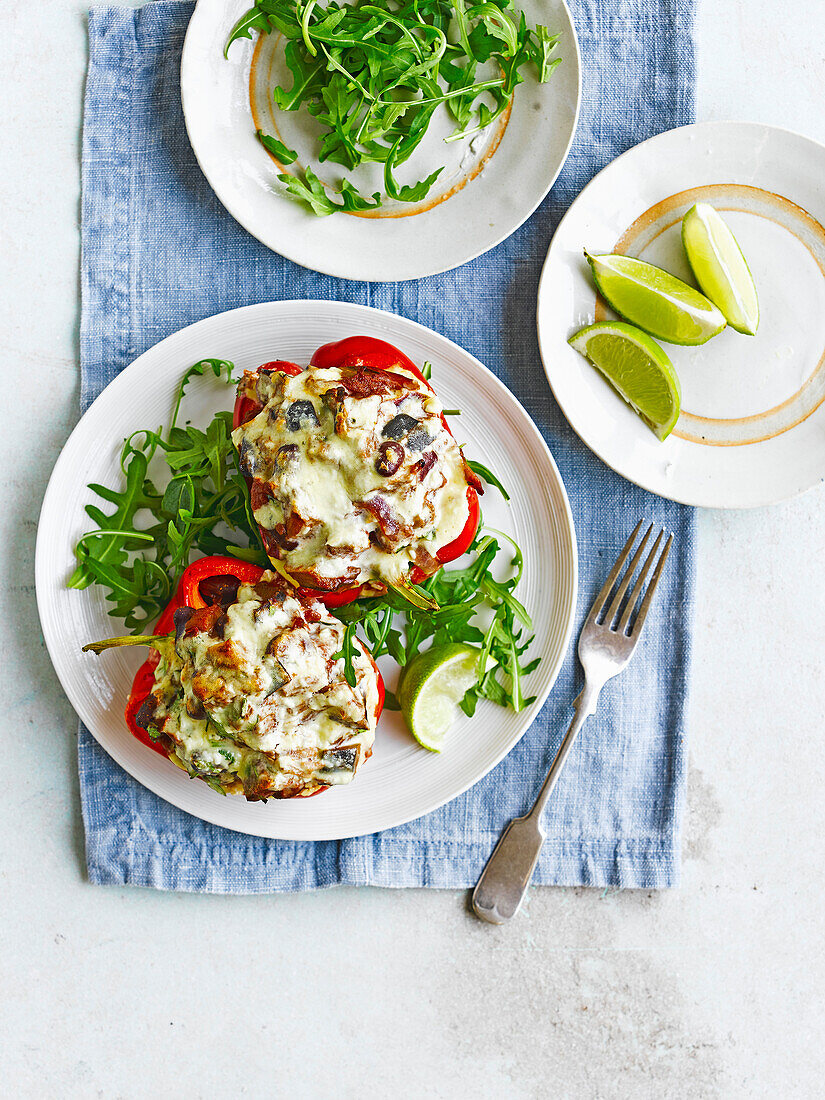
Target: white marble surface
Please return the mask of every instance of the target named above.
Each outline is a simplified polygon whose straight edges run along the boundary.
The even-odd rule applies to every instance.
[[[4,709],[0,866],[0,1009],[1,1093],[19,1098],[280,1095],[315,1097],[814,1097],[822,1094],[825,959],[821,873],[825,857],[825,768],[822,751],[825,498],[820,490],[773,510],[700,515],[697,653],[691,723],[689,808],[682,888],[662,895],[545,889],[532,892],[526,912],[509,928],[484,927],[468,915],[463,893],[340,889],[319,894],[243,899],[92,888],[84,880],[72,714],[39,639],[32,579],[34,520],[49,470],[77,415],[78,137],[86,50],[82,0],[6,1],[0,8],[2,247],[0,330],[7,415],[3,447],[2,520],[7,627],[0,643]],[[749,118],[790,127],[825,141],[825,4],[817,0],[701,0],[698,118]],[[337,948],[326,972],[303,967],[296,937]]]

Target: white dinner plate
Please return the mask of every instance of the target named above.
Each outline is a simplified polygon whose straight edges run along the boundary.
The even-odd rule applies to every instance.
[[[58,459],[42,506],[37,543],[36,587],[43,632],[54,666],[72,704],[99,742],[125,770],[162,798],[202,819],[246,833],[284,839],[335,839],[370,833],[413,819],[448,801],[482,778],[516,743],[534,719],[554,683],[569,641],[575,606],[577,567],[575,536],[567,496],[557,468],[537,428],[506,387],[477,360],[449,340],[409,320],[371,308],[329,301],[284,301],[241,308],[203,320],[167,338],[138,358],[106,388],[79,422]],[[224,358],[247,370],[278,357],[305,364],[318,345],[355,333],[388,339],[416,361],[433,363],[433,382],[447,408],[461,408],[459,442],[466,444],[466,453],[494,469],[511,494],[509,506],[490,488],[483,497],[484,521],[513,535],[525,554],[525,572],[517,594],[532,615],[537,636],[532,651],[543,659],[525,686],[537,700],[520,714],[482,701],[473,720],[460,716],[440,756],[416,746],[397,714],[387,711],[380,720],[374,755],[350,786],[333,789],[316,798],[250,803],[237,796],[222,797],[137,741],[126,728],[122,714],[133,676],[145,655],[130,649],[111,651],[99,657],[79,652],[82,643],[119,634],[121,624],[107,615],[102,593],[94,588],[78,591],[64,587],[74,565],[73,546],[90,525],[83,508],[94,499],[86,483],[120,484],[118,458],[123,439],[137,428],[165,423],[183,370],[201,358]],[[233,393],[211,378],[192,382],[187,392],[181,422],[206,423],[217,409],[232,407]],[[393,664],[383,661],[389,687],[393,687]]]
[[[223,49],[235,21],[249,8],[249,0],[199,0],[187,31],[181,65],[181,94],[188,135],[201,168],[225,208],[252,234],[274,251],[304,266],[333,276],[376,281],[415,279],[457,267],[500,243],[530,216],[554,182],[566,158],[576,126],[580,99],[580,59],[574,25],[564,0],[525,0],[520,5],[531,22],[544,24],[562,35],[557,51],[562,60],[547,84],[539,85],[530,73],[517,89],[509,118],[468,142],[445,144],[442,138],[453,130],[443,106],[436,111],[424,141],[398,173],[402,183],[423,178],[440,165],[447,165],[423,204],[391,204],[368,216],[337,214],[318,218],[278,192],[277,174],[283,170],[256,140],[255,128],[278,137],[299,153],[298,164],[311,165],[323,181],[336,185],[344,173],[366,194],[383,190],[379,166],[371,164],[349,174],[330,162],[321,165],[311,154],[318,147],[306,112],[277,112],[270,93],[274,77],[289,88],[293,78],[282,62],[283,43],[275,33],[234,42],[225,61]]]
[[[549,383],[567,419],[583,441],[613,469],[645,488],[676,501],[708,507],[751,507],[775,502],[805,491],[825,477],[825,147],[802,136],[765,125],[724,122],[695,125],[666,132],[633,148],[609,165],[584,189],[556,230],[541,277],[537,315],[540,347]],[[567,345],[567,338],[584,325],[613,315],[598,301],[583,252],[625,252],[661,266],[692,283],[680,239],[681,217],[697,201],[709,202],[721,211],[741,245],[756,282],[761,314],[757,335],[748,338],[729,328],[703,346],[693,348],[665,345],[682,385],[682,414],[672,435],[662,444],[584,358]]]

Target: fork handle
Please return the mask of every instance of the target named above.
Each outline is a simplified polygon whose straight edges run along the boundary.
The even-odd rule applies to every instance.
[[[541,817],[547,801],[553,790],[566,761],[567,757],[586,718],[595,712],[601,687],[595,687],[586,682],[582,690],[574,701],[575,714],[539,792],[532,808],[525,817],[538,821]]]
[[[520,906],[533,874],[545,837],[538,821],[528,815],[511,820],[504,830],[477,883],[472,895],[472,905],[477,916],[490,923],[501,924],[513,917]]]
[[[575,714],[532,808],[526,815],[514,819],[507,825],[491,855],[473,891],[472,904],[477,916],[490,923],[501,924],[513,917],[519,908],[529,885],[546,835],[541,824],[541,815],[578,733],[587,717],[595,711],[600,689],[586,684],[574,702]]]

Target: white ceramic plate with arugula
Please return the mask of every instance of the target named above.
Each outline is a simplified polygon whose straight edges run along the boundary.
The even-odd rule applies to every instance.
[[[446,166],[424,203],[390,203],[367,215],[337,213],[320,218],[284,195],[277,177],[283,170],[256,139],[256,127],[279,137],[300,156],[289,170],[308,165],[333,187],[344,174],[365,194],[384,190],[379,165],[362,166],[353,172],[317,160],[317,131],[303,108],[291,113],[275,109],[270,92],[274,81],[290,86],[293,78],[283,62],[283,44],[276,33],[234,41],[226,60],[222,52],[233,27],[249,6],[249,0],[199,0],[186,34],[181,67],[181,95],[188,133],[200,167],[222,203],[241,225],[271,249],[308,268],[339,277],[379,281],[415,279],[457,267],[500,243],[530,216],[554,182],[568,154],[577,123],[581,89],[580,62],[575,28],[564,0],[525,0],[520,5],[532,24],[540,23],[562,36],[554,54],[562,59],[546,84],[538,84],[526,65],[524,82],[516,89],[511,113],[476,136],[446,145],[443,139],[454,129],[442,105],[437,109],[424,140],[398,173],[406,181],[420,180],[442,165]]]
[[[820,483],[825,477],[825,176],[825,147],[801,135],[759,124],[720,121],[671,130],[635,147],[610,164],[584,189],[558,227],[541,276],[537,316],[540,347],[548,380],[565,415],[581,439],[613,469],[645,488],[679,502],[708,507],[754,507],[786,499]],[[662,344],[680,377],[683,411],[672,434],[662,444],[567,339],[587,323],[614,316],[597,297],[582,249],[595,253],[618,251],[637,256],[693,283],[680,238],[681,218],[695,202],[708,202],[719,210],[736,236],[753,274],[759,299],[760,321],[756,336],[744,336],[729,328],[698,348]]]
[[[36,584],[43,634],[59,678],[79,716],[110,755],[130,774],[165,800],[205,820],[245,833],[283,839],[335,839],[370,833],[411,820],[448,801],[482,778],[516,743],[534,720],[553,684],[568,645],[575,607],[577,570],[576,541],[567,496],[557,468],[537,428],[506,387],[477,360],[449,340],[409,320],[367,307],[326,301],[288,301],[245,307],[203,320],[171,336],[142,355],[108,386],[80,421],[58,459],[42,506],[37,543]],[[204,358],[225,358],[246,370],[277,357],[305,363],[320,344],[354,334],[377,336],[398,345],[415,361],[433,363],[433,383],[446,406],[460,409],[460,438],[468,454],[494,470],[511,494],[509,505],[490,487],[482,499],[485,522],[510,534],[522,548],[526,568],[516,594],[532,616],[537,638],[529,653],[542,657],[538,669],[527,678],[524,693],[537,699],[519,714],[482,700],[473,719],[460,715],[439,756],[417,746],[397,713],[385,711],[379,724],[374,754],[350,786],[331,790],[316,798],[250,803],[237,796],[223,797],[136,740],[128,731],[122,715],[132,679],[145,654],[135,650],[115,650],[97,657],[79,652],[83,643],[122,633],[120,622],[108,616],[102,593],[94,587],[81,591],[65,588],[75,564],[73,547],[90,525],[83,507],[94,500],[87,483],[121,486],[118,459],[123,439],[141,426],[166,424],[179,380],[188,366]],[[211,378],[191,382],[184,401],[182,420],[205,425],[219,408],[232,408],[233,391]],[[389,688],[398,669],[381,659]]]

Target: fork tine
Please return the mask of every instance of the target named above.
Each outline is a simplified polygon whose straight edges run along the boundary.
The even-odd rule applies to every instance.
[[[670,533],[665,544],[655,568],[649,585],[643,599],[631,631],[631,636],[638,638],[640,634],[673,541],[673,535]],[[649,558],[645,565],[640,581],[647,571],[650,561],[653,557],[664,534],[664,529],[656,542]],[[635,603],[639,593],[634,590],[625,613],[629,621],[630,610]],[[621,623],[619,629],[623,632],[626,624]]]
[[[657,556],[665,532],[661,529],[649,553],[639,574],[616,629],[619,633],[623,633],[639,598],[648,574]]]
[[[620,608],[622,600],[629,586],[654,526],[650,524],[637,548],[604,618],[604,625],[610,627]]]
[[[612,568],[602,588],[595,599],[587,618],[588,620],[595,620],[600,613],[616,579],[630,552],[644,520],[640,520],[626,542],[618,558]]]

